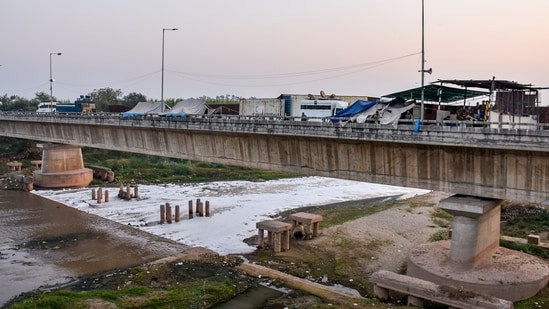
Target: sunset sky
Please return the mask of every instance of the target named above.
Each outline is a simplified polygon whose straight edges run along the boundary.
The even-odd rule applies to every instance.
[[[176,28],[180,30],[165,32],[164,98],[183,98],[231,94],[243,97],[275,97],[281,94],[317,94],[322,90],[329,94],[379,96],[421,85],[421,0],[262,0],[160,0],[156,1],[132,0],[5,0],[0,5],[0,94],[17,95],[32,99],[37,91],[49,92],[50,53],[63,53],[52,57],[53,95],[62,100],[73,100],[79,95],[104,87],[119,89],[126,95],[131,92],[142,93],[150,99],[161,99],[162,28]],[[425,74],[425,84],[442,79],[504,79],[541,87],[549,85],[549,0],[425,0],[425,69],[433,68],[433,75]],[[543,91],[542,102],[548,106],[549,93]]]

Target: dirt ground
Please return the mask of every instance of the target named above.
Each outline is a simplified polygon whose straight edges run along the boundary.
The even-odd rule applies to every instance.
[[[274,254],[271,249],[259,250],[252,254],[245,256],[252,262],[287,273],[316,282],[331,285],[340,285],[354,289],[366,298],[373,298],[372,291],[373,287],[369,282],[369,276],[374,272],[381,269],[405,274],[407,254],[416,246],[427,242],[436,233],[447,230],[434,223],[432,215],[439,201],[450,195],[440,192],[432,192],[425,195],[417,196],[407,200],[401,201],[391,208],[338,225],[325,228],[320,224],[321,236],[308,240],[291,240],[290,250]],[[337,207],[337,205],[331,205],[327,207]]]

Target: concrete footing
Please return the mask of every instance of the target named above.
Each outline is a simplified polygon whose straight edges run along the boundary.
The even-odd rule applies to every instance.
[[[512,301],[522,300],[532,297],[545,287],[549,279],[549,265],[536,257],[520,252],[499,247],[500,231],[500,207],[502,200],[460,195],[455,195],[439,202],[439,207],[453,215],[451,240],[421,245],[412,251],[408,258],[407,275],[442,285],[450,285]]]
[[[549,276],[549,264],[538,258],[521,252],[500,247],[489,257],[490,263],[484,263],[474,268],[464,268],[461,264],[450,261],[450,241],[441,241],[421,245],[412,251],[408,257],[407,270],[407,275],[413,277],[443,285],[459,287],[514,302],[532,297],[547,285]]]

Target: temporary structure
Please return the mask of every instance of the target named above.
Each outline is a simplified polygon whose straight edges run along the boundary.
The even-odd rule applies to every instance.
[[[391,124],[396,125],[402,114],[414,107],[414,101],[406,101],[400,97],[389,101],[378,100],[372,101],[357,100],[352,105],[336,114],[332,119],[333,122],[342,122],[343,124],[350,121],[351,122],[364,123],[368,119],[375,119],[381,124]]]
[[[164,111],[170,110],[170,107],[164,103],[160,102],[139,102],[135,107],[130,110],[126,112],[121,113],[121,117],[137,117],[149,115],[159,115],[163,112],[162,109],[162,104],[164,104]]]
[[[168,111],[161,114],[161,116],[172,117],[184,117],[189,114],[204,114],[208,110],[208,106],[203,100],[199,99],[190,98],[179,102]]]

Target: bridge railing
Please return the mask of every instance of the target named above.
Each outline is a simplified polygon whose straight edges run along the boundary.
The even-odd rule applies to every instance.
[[[148,116],[123,117],[120,113],[101,112],[93,113],[65,113],[61,114],[14,111],[0,111],[0,119],[9,119],[13,120],[18,119],[31,121],[36,120],[54,122],[58,120],[79,119],[77,120],[90,119],[95,119],[129,121],[133,122],[138,121],[173,122],[195,122],[198,118],[200,122],[206,122],[221,119],[232,121],[246,121],[255,123],[259,122],[264,123],[285,121],[294,122],[301,122],[309,126],[316,126],[320,124],[331,126],[337,125],[344,126],[358,123],[350,121],[346,118],[331,118],[333,119],[314,117],[308,117],[308,121],[301,121],[301,117],[293,116],[275,116],[263,115],[259,116],[241,115],[221,115],[217,114],[209,115],[188,115],[184,117],[164,117],[156,115]],[[530,130],[549,130],[549,123],[527,123],[505,122],[490,122],[463,120],[446,120],[438,122],[434,120],[424,120],[420,130],[428,130],[433,129],[435,125],[445,127],[476,128],[507,129]],[[398,126],[405,125],[415,125],[416,120],[400,119],[397,126],[389,124],[382,126],[392,126],[396,130]],[[367,119],[363,124],[364,126],[375,125],[379,125],[379,120]]]
[[[281,135],[357,140],[365,140],[410,143],[454,145],[488,148],[500,148],[524,150],[549,151],[549,133],[546,129],[549,124],[501,123],[474,121],[424,121],[419,128],[413,120],[401,120],[395,124],[382,125],[376,120],[370,120],[362,123],[339,121],[341,122],[323,121],[302,121],[300,117],[260,116],[220,115],[189,115],[185,117],[163,117],[157,116],[123,117],[117,113],[62,114],[19,112],[1,112],[0,120],[49,123],[60,123],[79,125],[104,125],[139,128],[158,128],[174,130],[214,131],[212,132]]]

